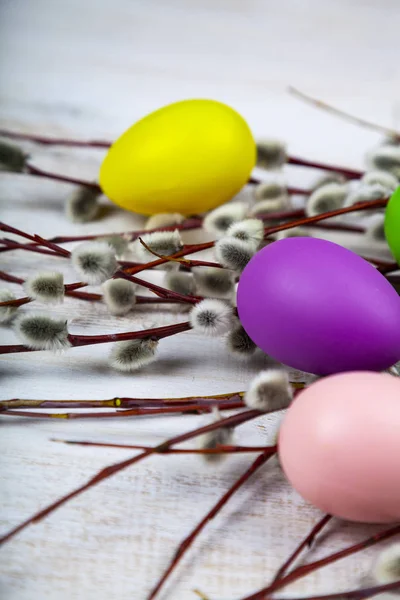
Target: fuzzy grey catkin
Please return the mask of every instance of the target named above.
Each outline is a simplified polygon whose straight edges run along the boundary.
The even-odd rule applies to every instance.
[[[120,258],[128,251],[129,245],[129,239],[121,235],[114,234],[100,239],[99,241],[104,241],[112,248],[114,252],[116,257]]]
[[[15,329],[16,333],[23,343],[31,348],[42,350],[51,350],[56,351],[68,348],[70,344],[68,337],[67,320],[49,316],[45,314],[28,314],[20,317],[15,324]]]
[[[380,585],[400,581],[400,543],[394,543],[389,546],[380,552],[374,564],[372,571],[372,576],[375,583]]]
[[[367,164],[370,169],[381,170],[390,172],[398,179],[400,179],[400,145],[383,145],[371,150],[367,155]]]
[[[287,159],[286,145],[281,140],[273,139],[269,139],[259,140],[256,145],[257,149],[257,166],[268,170],[273,169],[277,169],[281,167],[286,163]]]
[[[191,311],[189,319],[191,325],[194,330],[203,335],[214,337],[226,334],[232,326],[234,321],[233,316],[233,309],[225,301],[214,299],[205,299],[194,306]]]
[[[281,198],[263,200],[259,201],[252,206],[249,212],[250,216],[257,217],[263,215],[268,215],[268,213],[282,212],[286,210],[289,205],[287,197],[279,197]]]
[[[245,218],[247,211],[247,204],[243,202],[233,202],[222,206],[218,207],[206,215],[203,221],[203,229],[208,232],[218,236],[224,235],[230,226],[234,223],[242,220]]]
[[[113,249],[105,241],[95,241],[82,243],[72,251],[71,256],[72,263],[75,269],[80,276],[91,285],[101,284],[112,276],[116,271],[118,266]]]
[[[158,343],[157,341],[149,339],[134,339],[134,340],[119,342],[115,343],[110,354],[110,363],[112,367],[120,371],[127,372],[131,372],[136,371],[150,364],[155,360]]]
[[[273,182],[264,182],[259,184],[255,186],[254,193],[254,197],[257,202],[265,200],[280,200],[280,201],[288,199],[288,195],[286,186],[282,183],[271,181]]]
[[[7,324],[13,319],[19,307],[11,306],[4,306],[0,308],[0,323]],[[16,296],[8,289],[4,288],[0,290],[0,302],[8,302],[16,299]]]
[[[344,206],[351,206],[356,203],[361,202],[368,202],[380,199],[383,199],[391,195],[391,191],[379,183],[368,184],[364,183],[360,183],[345,199]]]
[[[339,173],[329,172],[319,176],[310,187],[311,193],[318,189],[328,184],[334,183],[342,185],[346,183],[346,179],[343,175]]]
[[[26,166],[27,156],[19,147],[13,144],[8,143],[4,141],[0,140],[0,171],[4,171],[13,172],[19,173],[24,172]]]
[[[29,297],[47,304],[58,304],[63,302],[65,293],[63,273],[57,272],[43,272],[28,278],[25,282],[24,289]]]
[[[232,271],[215,267],[195,267],[192,271],[198,292],[200,295],[218,298],[230,298],[234,291],[235,279],[234,274]]]
[[[289,381],[287,372],[282,369],[271,369],[263,371],[251,381],[248,389],[245,394],[244,400],[246,405],[250,408],[259,410],[265,412],[269,412],[284,409],[289,405],[293,397],[293,391]]]
[[[231,238],[225,237],[218,241],[215,246],[215,254],[218,261],[220,263],[226,268],[231,269],[236,272],[242,272],[255,253],[255,249],[250,246],[247,243],[235,238]]]
[[[144,263],[157,260],[157,255],[164,257],[168,257],[176,253],[182,249],[183,243],[179,231],[175,230],[176,231],[163,231],[144,234],[141,238],[151,250],[155,252],[156,255],[151,252],[141,243],[140,239],[138,239],[134,242],[133,247],[139,260]],[[179,263],[175,261],[170,261],[170,262],[160,265],[156,268],[163,270],[171,270],[179,268]]]
[[[228,350],[233,354],[241,358],[247,358],[253,355],[257,348],[256,344],[253,342],[239,321],[235,326],[228,334],[226,339],[227,343]]]
[[[264,223],[259,219],[249,218],[231,225],[227,231],[226,236],[238,239],[250,245],[255,251],[264,237]]]
[[[99,204],[100,192],[93,188],[88,186],[78,186],[67,199],[65,207],[67,217],[74,223],[84,223],[89,222],[95,219],[99,212]]]
[[[338,209],[342,207],[348,193],[347,186],[339,183],[328,183],[318,188],[311,194],[307,200],[305,210],[307,216],[314,216]]]
[[[222,445],[232,445],[234,436],[234,431],[232,428],[224,427],[219,427],[221,428],[206,433],[199,436],[197,444],[200,449],[214,449]],[[226,457],[223,453],[219,454],[213,453],[202,455],[202,458],[208,462],[213,463],[219,462]]]
[[[397,188],[399,184],[399,180],[391,173],[387,171],[377,170],[373,170],[371,171],[367,171],[363,176],[360,181],[365,184],[369,185],[380,184],[384,188],[393,191]]]
[[[195,287],[195,281],[192,273],[178,272],[168,272],[165,276],[165,283],[167,287],[173,291],[183,295],[194,295],[196,290]]]
[[[136,300],[135,290],[136,288],[135,284],[127,280],[120,278],[116,279],[110,279],[103,284],[103,299],[109,310],[112,315],[119,316],[125,315],[132,309],[135,304]]]
[[[165,227],[169,227],[175,225],[181,224],[185,220],[184,216],[178,213],[158,213],[149,217],[145,224],[145,229],[148,230],[157,229]]]

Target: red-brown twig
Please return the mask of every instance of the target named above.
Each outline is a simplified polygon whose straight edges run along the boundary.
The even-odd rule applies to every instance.
[[[251,465],[220,499],[198,524],[188,536],[184,539],[175,552],[174,555],[167,568],[160,579],[147,597],[147,600],[153,600],[164,584],[169,576],[182,558],[186,551],[190,548],[197,537],[208,523],[215,517],[229,500],[247,481],[262,465],[276,453],[276,445],[259,455]]]
[[[27,134],[1,129],[0,134],[2,136],[8,137],[12,139],[28,141],[45,145],[58,145],[70,147],[84,147],[102,149],[106,149],[110,147],[112,142],[103,140],[79,140],[49,137],[33,134]],[[298,164],[302,166],[308,166],[329,171],[342,172],[348,172],[353,173],[353,170],[344,169],[330,165],[319,163],[314,164],[300,158],[288,157],[288,164]],[[340,113],[337,109],[333,109],[322,103],[314,100],[313,103],[324,107],[332,112]],[[294,93],[305,98],[309,101],[312,101],[293,88],[288,88]],[[256,181],[251,177],[249,183]],[[380,126],[373,126],[375,129]],[[362,119],[357,119],[359,123]],[[362,123],[366,126],[366,121]],[[372,123],[367,125],[371,127]],[[356,120],[353,116],[352,120]]]
[[[356,544],[350,546],[340,551],[331,554],[323,558],[299,567],[295,569],[285,576],[251,595],[240,600],[267,600],[272,593],[281,588],[307,575],[312,572],[330,564],[338,560],[358,552],[376,544],[400,534],[400,524],[380,532]]]
[[[193,304],[203,299],[202,297],[194,296],[186,296],[133,276],[126,275],[120,271],[117,276],[124,278],[150,290],[156,294],[156,298],[144,296],[135,296],[135,300],[136,304],[152,304],[175,303],[186,303]],[[83,281],[64,285],[66,295],[89,301],[100,301],[104,298],[101,294],[82,292],[77,292],[78,289],[89,285]],[[34,300],[30,298],[26,297],[18,299],[1,302],[0,306],[19,306]],[[0,270],[0,279],[11,282],[21,284],[25,283],[25,280],[13,276]]]
[[[7,410],[0,412],[1,415],[23,417],[39,419],[102,419],[141,416],[149,416],[179,413],[180,414],[207,413],[212,411],[216,406],[220,410],[232,410],[244,407],[242,400],[237,402],[215,403],[206,404],[200,403],[198,404],[194,403],[184,404],[175,406],[149,407],[120,410],[109,412],[91,412],[57,413],[35,412],[15,410]]]
[[[198,436],[223,427],[235,427],[261,415],[260,411],[252,409],[234,415],[210,424],[172,438],[152,448],[121,462],[116,463],[102,469],[98,472],[85,483],[57,500],[27,519],[4,535],[0,539],[0,545],[8,541],[31,524],[35,523],[46,517],[68,501],[116,473],[119,472],[132,465],[155,453],[165,452],[172,446],[191,439]]]
[[[73,184],[90,188],[100,193],[102,192],[100,186],[96,183],[90,182],[76,178],[74,178],[51,172],[46,171],[42,169],[37,168],[30,164],[26,164],[26,170],[27,174],[43,178],[54,180],[60,182]]]
[[[96,234],[72,236],[56,236],[52,238],[48,238],[47,241],[59,244],[80,241],[86,241],[98,239],[103,239],[112,236],[129,236],[131,242],[143,235],[160,231],[172,231],[176,230],[181,231],[196,229],[201,227],[203,220],[199,217],[189,217],[184,223],[147,230],[137,230],[125,232]],[[257,215],[257,218],[267,222],[288,220],[305,216],[304,208]],[[6,252],[15,249],[38,252],[46,254],[55,254],[45,249],[40,248],[40,244],[36,243],[23,244],[10,239],[2,239],[0,242],[4,244],[5,248],[0,248],[0,252]],[[330,230],[346,231],[360,233],[365,232],[365,228],[361,226],[343,223],[315,223],[314,227]],[[128,262],[120,261],[121,266]]]
[[[218,445],[214,448],[196,448],[184,449],[172,448],[165,451],[161,454],[231,454],[242,453],[265,452],[272,449],[272,446],[244,446],[222,445]],[[81,441],[58,439],[51,439],[51,441],[73,445],[96,447],[100,447],[120,449],[129,449],[148,450],[152,447],[144,445],[137,445],[117,444],[101,442]]]
[[[311,225],[332,217],[359,211],[367,211],[386,206],[388,199],[381,199],[370,202],[365,202],[331,211],[311,217],[306,217],[271,227],[264,228],[264,238],[268,238],[272,234],[299,226],[307,225]],[[216,243],[212,241],[198,244],[187,245],[181,250],[169,258],[178,258],[212,248]],[[142,265],[125,269],[125,273],[136,274],[144,270],[153,268],[166,263],[170,259],[158,259]]]
[[[111,144],[109,141],[101,140],[80,140],[60,138],[49,137],[35,134],[31,134],[11,131],[6,129],[0,129],[0,136],[7,137],[13,139],[32,142],[44,145],[57,145],[71,147],[78,147],[109,148]]]
[[[39,244],[23,244],[14,240],[8,239],[3,237],[0,241],[2,245],[0,248],[0,253],[7,252],[13,250],[23,250],[42,254],[54,256],[62,256],[44,248],[41,248]]]
[[[172,304],[181,303],[184,301],[177,295],[173,297],[174,292],[168,289],[159,287],[159,294],[155,297],[151,297],[136,295],[135,298],[135,303],[139,305],[142,304]],[[77,283],[65,285],[65,295],[88,301],[102,301],[103,297],[101,294],[75,291],[79,288],[87,285],[82,282],[77,282]],[[1,270],[0,272],[0,280],[8,281],[13,283],[24,284],[26,280],[14,276]],[[29,298],[21,298],[19,299],[2,302],[1,301],[0,306],[19,306],[27,303],[32,300]],[[147,282],[141,279],[137,279],[142,287],[147,287]],[[165,290],[164,297],[162,297],[160,290]]]
[[[340,173],[349,179],[360,179],[364,172],[362,171],[348,168],[330,165],[325,163],[305,159],[297,157],[289,156],[287,162],[288,164],[293,165],[306,167],[313,168],[330,172]]]
[[[113,277],[116,278],[120,277],[136,283],[146,288],[151,290],[161,297],[193,304],[202,299],[202,298],[195,296],[184,295],[162,287],[144,280],[127,275],[121,268],[115,273]],[[26,232],[1,222],[0,223],[0,230],[7,231],[38,242],[56,253],[66,258],[70,258],[71,252],[61,247],[53,242],[51,242],[37,235],[32,235]],[[89,285],[83,282],[78,282],[73,284],[69,284],[70,289],[75,289]]]
[[[303,550],[305,548],[311,546],[315,538],[320,531],[329,523],[332,518],[332,515],[327,514],[314,526],[310,532],[306,537],[298,546],[285,562],[279,569],[276,574],[272,582],[274,583],[282,578]]]
[[[388,592],[400,589],[400,580],[395,582],[372,587],[336,593],[332,594],[293,598],[290,600],[362,600],[373,597],[384,592]],[[282,600],[284,599],[274,598],[274,600]]]
[[[175,405],[193,403],[197,404],[215,402],[237,402],[242,400],[244,393],[243,391],[223,394],[217,394],[206,396],[194,396],[159,398],[148,398],[116,397],[104,400],[48,400],[26,399],[15,398],[13,399],[0,401],[0,410],[17,409],[41,409],[45,408],[52,409],[60,409],[72,408],[76,409],[85,408],[115,408],[122,409],[133,408],[143,406],[160,406]],[[295,382],[291,385],[300,390],[306,384]]]
[[[353,115],[330,105],[320,100],[318,100],[304,93],[292,86],[288,86],[288,91],[290,94],[314,106],[332,114],[360,126],[371,129],[389,137],[400,140],[400,133],[390,128],[379,125]]]
[[[131,332],[113,334],[95,335],[82,335],[68,334],[68,341],[72,347],[86,346],[91,345],[127,341],[135,339],[152,339],[155,341],[190,330],[192,325],[188,322],[179,323],[155,328],[147,329]],[[42,351],[41,349],[31,348],[22,344],[15,345],[6,345],[0,346],[0,354],[11,354],[16,353]]]
[[[65,183],[68,183],[90,188],[94,189],[96,191],[100,194],[102,190],[98,183],[85,181],[80,179],[62,175],[57,173],[49,172],[42,169],[36,167],[29,163],[25,164],[25,172],[26,174],[49,179]],[[262,182],[256,178],[252,177],[248,180],[247,184],[252,185],[257,185]],[[295,188],[297,191],[293,193],[304,193],[304,190],[298,190]]]

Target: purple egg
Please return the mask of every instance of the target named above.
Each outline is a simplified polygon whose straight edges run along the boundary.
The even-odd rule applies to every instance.
[[[400,297],[386,279],[369,263],[352,252],[334,243],[320,239],[296,237],[280,240],[269,245],[257,253],[246,266],[239,281],[237,303],[241,323],[252,340],[267,354],[288,366],[319,375],[326,375],[343,371],[380,370],[388,368],[400,359]]]

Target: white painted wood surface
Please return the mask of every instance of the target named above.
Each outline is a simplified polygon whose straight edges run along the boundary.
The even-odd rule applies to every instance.
[[[1,83],[1,126],[52,135],[113,138],[134,120],[162,104],[185,97],[211,97],[228,102],[245,115],[257,135],[278,135],[287,140],[293,154],[361,167],[364,150],[378,142],[378,136],[305,106],[285,94],[285,86],[290,83],[346,109],[389,126],[400,125],[398,41],[399,12],[397,0],[322,2],[318,0],[271,2],[261,0],[143,1],[13,0],[0,3]],[[197,457],[154,457],[113,477],[25,531],[2,549],[0,595],[7,600],[132,598],[143,600],[178,544],[252,460],[250,456],[232,456],[217,468],[205,464]],[[105,398],[117,395],[157,396],[220,393],[242,389],[266,361],[261,355],[246,365],[226,355],[223,343],[187,333],[161,342],[158,362],[135,375],[115,374],[107,367],[108,348],[102,345],[72,350],[60,357],[41,353],[3,357],[0,363],[1,397],[66,398]],[[264,585],[320,514],[304,503],[285,481],[277,466],[266,466],[208,527],[159,597],[182,600],[196,598],[192,590],[199,587],[214,600],[238,598]],[[205,419],[191,416],[158,419],[91,421],[49,421],[1,418],[1,529],[2,533],[59,495],[84,482],[100,468],[131,455],[130,451],[73,447],[55,443],[51,437],[152,444],[199,425]],[[63,200],[71,187],[25,176],[0,174],[1,220],[42,235],[121,231],[141,226],[143,219],[120,211],[105,202],[105,219],[83,226],[68,224],[63,214]],[[125,318],[110,318],[103,307],[70,299],[53,311],[68,316],[73,332],[112,332],[173,322],[185,316],[175,311],[138,311]],[[376,551],[371,550],[326,568],[288,588],[287,595],[336,592],[358,586]],[[26,145],[35,164],[66,174],[95,178],[102,153]],[[62,269],[68,282],[77,279],[64,260],[12,252],[2,256],[2,268],[22,277],[46,265]],[[376,528],[339,522],[310,554],[313,558],[362,538]],[[266,443],[274,437],[279,419],[270,417],[239,428],[238,443]],[[308,184],[311,175],[288,168],[290,182]],[[15,340],[12,331],[1,328],[2,344]],[[388,257],[386,249],[376,248],[377,254]]]

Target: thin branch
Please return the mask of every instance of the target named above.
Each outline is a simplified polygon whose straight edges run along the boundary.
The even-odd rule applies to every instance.
[[[48,409],[69,408],[117,408],[122,409],[148,405],[162,405],[194,403],[207,403],[211,401],[238,401],[242,399],[244,395],[243,391],[233,393],[217,394],[206,396],[194,396],[159,398],[147,398],[115,397],[110,399],[100,400],[52,400],[22,399],[18,398],[0,401],[0,409],[21,409],[26,408],[35,409],[50,408]],[[297,382],[291,384],[299,389],[305,385]]]
[[[244,446],[222,445],[218,445],[214,448],[198,448],[182,449],[172,448],[163,452],[162,454],[215,454],[232,454],[241,453],[264,452],[271,450],[276,447],[268,446]],[[96,447],[101,447],[121,449],[129,449],[148,450],[152,447],[144,445],[130,445],[85,441],[81,441],[58,439],[51,439],[51,441],[73,445]]]
[[[175,406],[150,407],[144,407],[106,412],[79,412],[55,413],[22,411],[13,409],[0,412],[1,415],[23,417],[39,419],[65,419],[74,420],[79,419],[103,419],[139,416],[148,416],[172,414],[174,413],[183,414],[187,413],[191,414],[196,413],[198,414],[212,412],[213,408],[217,407],[221,410],[231,410],[245,407],[242,401],[237,402],[223,403],[214,402],[209,404],[199,403],[182,404]]]
[[[0,545],[8,541],[28,526],[41,520],[63,505],[71,499],[77,496],[106,479],[130,466],[139,462],[152,454],[166,451],[172,446],[191,439],[198,436],[223,427],[235,427],[259,416],[262,414],[259,410],[251,409],[217,421],[208,425],[174,437],[152,448],[121,462],[116,463],[102,469],[98,472],[85,483],[57,500],[27,519],[4,535],[0,539]]]
[[[260,467],[276,453],[276,446],[260,454],[250,466],[213,507],[198,524],[194,529],[183,541],[177,549],[167,568],[160,579],[147,597],[147,600],[153,600],[186,552],[192,545],[195,540],[204,528],[220,511],[229,500],[246,482]]]
[[[26,164],[26,170],[27,174],[39,177],[53,180],[65,183],[68,183],[85,187],[90,188],[98,192],[98,193],[102,193],[100,186],[96,183],[86,181],[46,171],[42,169],[37,168],[30,164]]]
[[[16,132],[5,129],[0,129],[0,136],[6,137],[13,139],[27,141],[45,145],[57,145],[71,147],[76,147],[107,148],[111,147],[111,142],[102,140],[79,140],[60,138],[56,138],[33,134],[29,134],[20,132]]]
[[[282,578],[303,550],[307,547],[311,547],[312,543],[319,532],[331,521],[332,517],[331,515],[327,514],[314,526],[310,532],[306,537],[298,546],[285,562],[279,569],[276,574],[272,582],[274,583]]]
[[[97,344],[118,342],[123,341],[129,341],[135,339],[142,339],[151,338],[158,341],[166,337],[172,336],[182,332],[188,331],[192,328],[190,322],[183,322],[165,326],[137,331],[114,334],[94,335],[84,335],[68,334],[68,341],[72,347],[87,346]],[[0,346],[0,354],[11,354],[15,353],[43,351],[42,349],[31,348],[21,343],[16,345],[6,345]]]
[[[400,589],[400,579],[399,581],[362,589],[348,591],[325,595],[312,596],[297,598],[292,598],[289,600],[362,600],[373,597],[384,592],[388,592]],[[273,600],[284,600],[282,599],[276,598]]]
[[[339,173],[343,175],[349,179],[360,179],[364,173],[364,171],[358,170],[342,167],[330,165],[328,164],[292,156],[289,156],[287,160],[287,164],[318,169],[330,172]]]
[[[353,123],[373,130],[395,139],[400,139],[400,133],[392,129],[366,120],[353,115],[306,94],[292,86],[288,86],[288,93],[316,107],[332,114]]]
[[[303,225],[310,225],[339,215],[362,211],[373,210],[377,208],[385,207],[389,199],[385,198],[369,202],[365,202],[331,211],[311,217],[302,218],[272,227],[266,227],[264,230],[264,239],[267,239],[269,235]],[[199,244],[188,245],[178,252],[172,255],[172,258],[178,258],[212,248],[216,243],[212,241]],[[144,270],[153,268],[166,263],[169,259],[158,259],[142,265],[125,269],[125,273],[136,274]]]
[[[295,569],[285,576],[251,595],[240,600],[267,600],[272,593],[305,576],[321,568],[348,556],[358,552],[400,534],[400,524],[395,526],[380,532],[356,544],[347,547],[342,550],[331,554],[323,558],[299,567]]]

